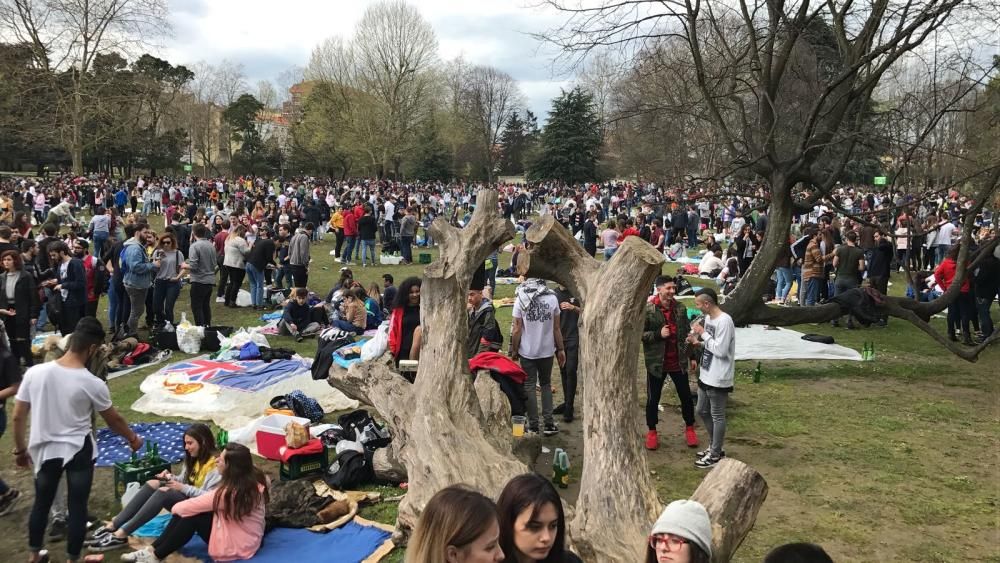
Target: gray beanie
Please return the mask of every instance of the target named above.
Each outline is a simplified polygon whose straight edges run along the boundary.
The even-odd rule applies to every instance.
[[[689,500],[677,500],[669,504],[663,511],[655,523],[651,532],[652,535],[668,533],[685,538],[699,547],[710,557],[712,556],[712,528],[709,516],[703,505],[695,501]]]

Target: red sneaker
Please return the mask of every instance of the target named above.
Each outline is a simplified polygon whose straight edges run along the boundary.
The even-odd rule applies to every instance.
[[[658,449],[658,437],[656,429],[648,431],[646,436],[645,445],[646,449],[650,450],[654,450]]]
[[[697,447],[699,442],[695,431],[693,426],[687,426],[685,432],[686,441],[688,447]]]

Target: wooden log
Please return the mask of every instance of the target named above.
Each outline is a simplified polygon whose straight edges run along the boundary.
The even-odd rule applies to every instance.
[[[768,486],[764,478],[754,469],[742,462],[731,458],[725,458],[711,470],[693,494],[690,499],[700,502],[708,512],[712,523],[713,533],[713,563],[728,563],[746,536],[753,527],[760,508],[766,499],[768,491]]]

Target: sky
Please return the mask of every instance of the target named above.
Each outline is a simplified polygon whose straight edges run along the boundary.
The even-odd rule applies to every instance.
[[[306,67],[312,48],[330,36],[349,38],[371,0],[169,0],[173,35],[160,41],[160,54],[173,64],[218,63],[225,59],[244,64],[250,88],[261,80],[271,80],[278,88],[277,77],[292,66]],[[531,38],[530,33],[543,32],[562,23],[564,16],[550,8],[538,8],[529,0],[408,0],[432,26],[437,35],[440,58],[445,61],[461,56],[470,63],[490,65],[506,72],[518,81],[528,109],[533,111],[543,123],[552,99],[572,83],[572,76],[555,73],[552,66],[553,49]]]

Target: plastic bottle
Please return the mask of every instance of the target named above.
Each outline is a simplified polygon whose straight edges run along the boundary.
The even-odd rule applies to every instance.
[[[553,476],[552,481],[560,488],[567,488],[569,483],[569,472],[570,464],[567,453],[560,447],[555,450],[553,461]]]
[[[182,312],[181,314],[181,318],[180,323],[177,325],[181,327],[187,328],[191,326],[186,316],[186,312]]]
[[[228,431],[224,429],[220,429],[220,430],[217,436],[216,445],[220,449],[224,447],[228,442]]]

